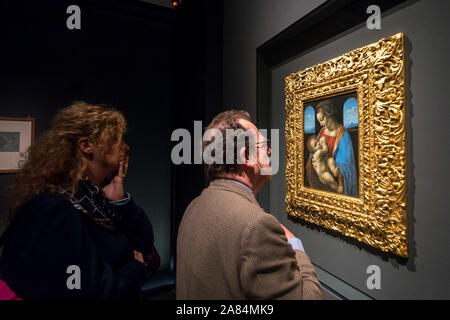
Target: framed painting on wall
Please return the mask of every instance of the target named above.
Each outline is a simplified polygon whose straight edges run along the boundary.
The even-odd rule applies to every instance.
[[[333,59],[290,75],[285,80],[286,106],[286,145],[287,151],[286,174],[286,202],[288,214],[356,239],[377,248],[403,257],[407,257],[406,159],[404,42],[403,34],[398,34],[371,45],[355,50]]]
[[[21,163],[24,159],[26,151],[34,140],[34,118],[12,118],[0,117],[0,173],[15,173],[19,168]]]

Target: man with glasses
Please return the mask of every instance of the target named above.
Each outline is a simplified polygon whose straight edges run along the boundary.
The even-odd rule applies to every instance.
[[[270,156],[271,152],[270,145],[252,122],[248,113],[241,110],[229,110],[221,113],[214,118],[206,130],[214,129],[223,135],[222,161],[205,164],[205,173],[212,181],[199,197],[193,200],[186,210],[179,228],[177,243],[177,299],[323,299],[323,293],[313,267],[302,246],[301,241],[290,232],[272,215],[265,212],[259,205],[255,197],[264,184],[271,180]],[[238,134],[236,139],[227,139],[226,135],[239,129],[248,135],[245,143],[238,143],[243,134]],[[203,143],[203,149],[215,141],[212,139]],[[224,160],[235,159],[231,164]]]

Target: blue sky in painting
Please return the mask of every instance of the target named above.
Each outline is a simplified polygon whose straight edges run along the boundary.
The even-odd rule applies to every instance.
[[[343,117],[344,127],[347,128],[357,127],[358,125],[358,107],[357,100],[353,98],[349,98],[344,104],[343,111]]]
[[[315,111],[313,107],[312,106],[308,106],[305,110],[305,116],[304,123],[305,133],[315,133]]]

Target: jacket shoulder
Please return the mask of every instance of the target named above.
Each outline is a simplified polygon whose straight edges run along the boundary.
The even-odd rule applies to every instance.
[[[239,193],[235,192],[231,190],[211,189],[206,189],[204,194],[201,195],[201,201],[199,198],[198,203],[205,201],[210,204],[217,208],[218,210],[231,212],[245,213],[244,215],[240,214],[241,218],[249,218],[258,215],[262,214],[266,214],[256,201],[252,202],[246,197]],[[252,195],[248,197],[254,197]]]
[[[277,220],[272,215],[266,212],[260,207],[256,201],[252,202],[246,197],[241,194],[228,190],[206,188],[201,195],[193,200],[188,207],[183,218],[185,224],[198,228],[199,223],[205,223],[210,226],[215,230],[219,232],[228,232],[230,237],[232,235],[240,234],[252,224],[258,224],[260,220]]]

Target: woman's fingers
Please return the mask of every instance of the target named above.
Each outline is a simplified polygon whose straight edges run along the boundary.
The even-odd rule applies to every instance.
[[[119,168],[119,173],[117,174],[121,177],[126,177],[127,172],[128,168],[128,164],[129,158],[127,155],[121,157]]]
[[[125,177],[127,173],[128,167],[128,155],[125,160],[123,162],[123,177]]]
[[[124,162],[122,161],[120,161],[119,166],[119,168],[117,176],[120,178],[124,177]]]
[[[143,253],[142,255],[142,253],[135,250],[133,251],[134,255],[134,259],[143,263],[144,263]]]

